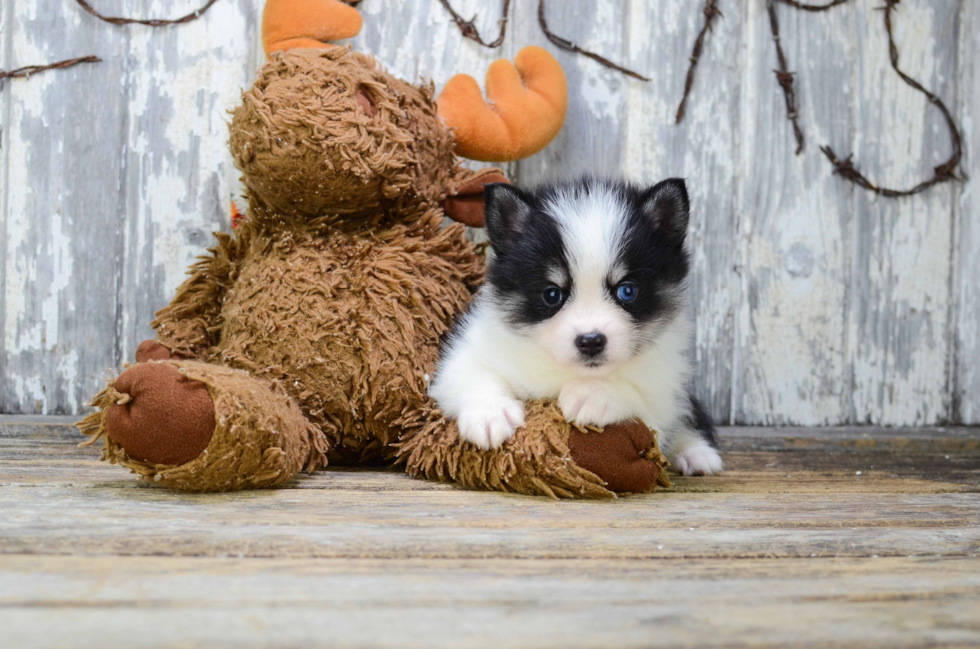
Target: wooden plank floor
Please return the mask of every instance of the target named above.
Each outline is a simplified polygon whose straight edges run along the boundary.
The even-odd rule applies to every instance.
[[[651,646],[830,644],[879,646],[980,645],[980,429],[726,429],[723,434],[727,474],[710,478],[679,478],[671,491],[607,502],[573,502],[469,491],[382,471],[329,470],[277,490],[201,496],[178,495],[137,481],[119,468],[97,462],[98,451],[75,447],[78,439],[63,418],[0,417],[0,646],[310,646]]]

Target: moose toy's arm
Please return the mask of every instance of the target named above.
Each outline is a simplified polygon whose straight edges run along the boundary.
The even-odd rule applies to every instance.
[[[221,310],[226,293],[234,278],[240,242],[230,234],[216,233],[218,244],[196,262],[189,270],[190,277],[180,286],[169,305],[158,311],[151,325],[157,332],[157,340],[142,343],[136,353],[137,361],[162,360],[173,357],[200,360],[204,360],[209,349],[218,343],[221,326]]]

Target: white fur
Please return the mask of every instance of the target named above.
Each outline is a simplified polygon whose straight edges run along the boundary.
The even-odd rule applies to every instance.
[[[546,208],[560,223],[573,282],[572,294],[554,317],[531,327],[516,327],[507,320],[492,286],[485,286],[457,330],[457,337],[447,345],[429,392],[446,414],[457,419],[461,437],[483,448],[497,448],[524,423],[522,399],[556,398],[566,420],[580,424],[602,426],[636,416],[660,433],[660,445],[682,474],[712,474],[721,470],[721,458],[684,420],[691,410],[685,388],[692,372],[685,353],[691,330],[687,307],[667,322],[656,322],[639,331],[626,313],[612,300],[606,288],[610,276],[616,282],[616,248],[623,235],[623,208],[609,192],[594,192],[584,199],[560,196]],[[597,331],[606,335],[607,345],[600,367],[585,366],[574,343],[576,336]]]
[[[561,364],[576,366],[579,353],[574,340],[579,335],[598,331],[605,334],[608,342],[605,353],[608,363],[591,370],[597,374],[632,355],[631,331],[632,325],[628,316],[609,296],[606,285],[609,275],[617,272],[622,276],[622,270],[616,269],[616,248],[623,237],[625,217],[622,205],[607,191],[594,191],[583,197],[560,194],[546,206],[546,210],[559,222],[568,258],[573,285],[572,294],[554,317],[535,327],[538,338]]]
[[[674,455],[672,463],[676,470],[683,475],[710,475],[720,472],[723,467],[722,461],[716,450],[710,446],[702,439],[696,439],[682,451]]]

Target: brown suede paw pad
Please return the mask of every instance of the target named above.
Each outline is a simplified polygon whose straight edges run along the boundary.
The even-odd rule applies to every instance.
[[[145,340],[138,345],[135,354],[135,359],[137,363],[142,363],[154,360],[169,360],[171,356],[170,350],[155,340]]]
[[[109,408],[106,417],[106,432],[109,438],[121,446],[129,457],[140,461],[177,466],[191,461],[198,457],[209,444],[215,428],[215,414],[213,402],[204,383],[185,378],[174,365],[151,362],[134,365],[123,372],[114,382],[115,389],[124,396],[118,404]]]
[[[606,482],[608,489],[617,492],[641,493],[650,490],[660,477],[660,466],[643,457],[643,453],[654,445],[653,435],[646,425],[636,419],[606,426],[602,432],[584,432],[574,429],[570,432],[568,443],[572,459],[582,468],[592,472]]]

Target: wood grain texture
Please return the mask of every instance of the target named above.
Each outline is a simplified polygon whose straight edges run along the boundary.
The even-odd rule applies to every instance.
[[[0,81],[0,234],[4,239],[0,243],[0,361],[6,370],[6,347],[7,329],[6,302],[7,270],[6,264],[7,252],[6,238],[7,234],[7,165],[8,159],[5,150],[6,133],[10,123],[10,103],[7,98],[9,94],[8,88],[13,79]],[[6,3],[0,10],[0,69],[10,69],[10,55],[13,45],[10,27],[13,3]],[[6,371],[0,371],[0,413],[21,410],[12,408],[9,405]]]
[[[353,646],[770,646],[794,644],[869,646],[975,645],[980,639],[975,613],[980,590],[980,441],[971,429],[795,428],[731,428],[721,431],[728,473],[716,478],[679,478],[673,490],[607,502],[575,502],[471,491],[384,471],[327,470],[275,490],[189,496],[142,484],[119,468],[95,461],[96,449],[76,447],[77,434],[57,418],[0,417],[0,637],[6,646],[109,646],[139,641],[148,646],[200,645],[279,646],[330,644]]]
[[[867,192],[855,191],[853,198],[854,219],[851,254],[851,302],[848,325],[852,389],[849,418],[852,422],[915,426],[949,419],[948,369],[953,187],[948,183],[900,201],[887,201]],[[862,0],[856,19],[856,135],[853,148],[855,159],[868,176],[885,186],[907,188],[932,175],[932,168],[948,158],[951,145],[944,121],[923,95],[906,85],[889,66],[887,37],[878,1]],[[956,49],[952,46],[958,32],[957,14],[961,3],[944,0],[924,0],[914,3],[903,3],[893,17],[893,33],[901,54],[900,65],[904,71],[950,103],[956,98]]]
[[[687,239],[692,258],[691,311],[694,319],[693,354],[696,370],[695,393],[717,421],[731,424],[735,319],[738,296],[735,205],[743,55],[745,3],[728,3],[709,36],[683,123],[675,126],[673,117],[684,85],[691,45],[704,22],[704,14],[691,8],[696,4],[686,0],[653,3],[633,0],[629,20],[629,62],[653,77],[649,83],[630,81],[626,89],[628,107],[622,130],[628,134],[622,170],[636,179],[649,184],[670,176],[686,177],[692,201],[692,215]]]
[[[980,548],[979,494],[975,493],[945,494],[860,494],[664,493],[659,498],[629,497],[603,509],[595,503],[547,501],[499,494],[441,490],[361,489],[354,473],[347,489],[266,491],[198,497],[177,495],[161,489],[129,489],[118,483],[90,487],[13,485],[0,491],[5,520],[0,529],[0,554],[151,555],[406,559],[411,558],[499,558],[522,559],[780,558],[905,556],[968,556]],[[412,479],[388,473],[388,483]]]
[[[131,360],[140,341],[155,337],[149,325],[155,311],[164,306],[186,276],[187,267],[213,243],[212,231],[230,230],[230,202],[238,187],[238,175],[227,149],[229,110],[237,104],[241,89],[251,84],[258,44],[262,2],[255,0],[223,0],[210,8],[203,18],[178,27],[158,29],[131,28],[127,45],[127,66],[123,84],[125,98],[121,228],[124,240],[117,300],[117,348],[114,369]],[[179,16],[199,6],[196,0],[183,0],[174,4],[128,3],[133,13]]]
[[[953,252],[954,256],[951,331],[951,389],[952,419],[956,422],[980,423],[980,306],[980,227],[980,113],[980,4],[966,1],[962,3],[959,26],[958,75],[958,108],[956,116],[962,128],[966,153],[964,168],[965,181],[955,189]]]
[[[653,182],[667,176],[686,176],[695,203],[690,230],[696,391],[720,423],[803,425],[980,423],[978,250],[974,182],[978,84],[975,2],[907,0],[894,13],[902,67],[947,100],[964,130],[966,183],[943,186],[911,199],[878,199],[836,178],[816,147],[825,143],[849,153],[870,178],[892,186],[912,185],[949,154],[945,128],[921,96],[902,84],[888,65],[885,35],[877,0],[858,0],[817,15],[778,5],[784,45],[794,72],[807,150],[797,157],[774,74],[775,58],[763,1],[720,3],[723,14],[709,34],[683,124],[672,124],[694,38],[703,21],[701,0],[596,0],[548,4],[548,22],[555,33],[653,78],[648,84],[630,79],[589,59],[555,49],[538,29],[536,1],[513,2],[505,46],[491,51],[463,38],[439,1],[362,0],[365,30],[350,42],[408,80],[431,79],[439,89],[457,71],[472,74],[481,84],[488,64],[532,43],[552,50],[567,70],[570,103],[566,126],[553,145],[529,160],[506,166],[511,178],[527,184],[588,171]],[[229,200],[239,187],[227,149],[226,114],[263,59],[258,37],[262,0],[221,0],[196,22],[163,29],[108,26],[74,7],[8,2],[1,8],[0,61],[7,68],[94,53],[105,62],[4,83],[0,96],[0,324],[0,412],[79,413],[107,375],[131,357],[155,310],[166,304],[191,260],[211,243],[210,231],[229,226]],[[195,1],[103,0],[97,8],[116,15],[177,16],[198,6]],[[495,0],[454,0],[454,7],[487,34],[495,33],[502,3]]]
[[[542,153],[516,164],[518,181],[530,185],[591,172],[600,175],[618,174],[623,170],[627,133],[624,128],[628,89],[633,80],[586,57],[555,48],[541,31],[537,17],[538,2],[514,2],[513,28],[509,37],[513,46],[539,45],[553,53],[564,69],[568,85],[569,106],[563,129],[552,143]],[[574,3],[552,2],[546,4],[547,21],[550,31],[604,57],[632,69],[642,67],[643,62],[630,60],[629,36],[630,4],[628,0],[582,0]]]
[[[358,7],[364,18],[364,26],[361,33],[350,42],[358,50],[371,53],[391,72],[411,82],[432,81],[440,88],[455,74],[464,73],[473,76],[483,89],[484,75],[490,63],[499,58],[512,58],[514,35],[509,31],[503,47],[489,49],[463,37],[448,13],[438,0],[421,0],[413,3],[381,2],[365,2]],[[483,34],[497,33],[501,6],[495,2],[488,3],[483,0],[456,0],[452,4],[456,11],[468,18],[477,16],[476,24]]]
[[[812,430],[724,429],[722,450],[729,470],[718,478],[677,478],[675,489],[653,495],[624,498],[614,503],[568,502],[462,490],[456,486],[416,480],[397,471],[329,470],[297,478],[285,489],[199,496],[178,494],[138,481],[117,467],[98,462],[96,449],[76,447],[78,437],[66,425],[6,420],[0,427],[0,554],[90,554],[283,557],[408,559],[413,558],[626,559],[703,557],[860,557],[921,555],[966,556],[980,547],[980,442],[970,430],[894,431],[841,429],[828,436]]]
[[[44,12],[35,4],[7,3],[11,16],[7,66],[95,53],[103,57],[103,63],[54,72],[6,85],[3,99],[9,123],[4,144],[4,293],[0,412],[79,413],[105,376],[131,358],[138,342],[153,335],[148,325],[154,311],[167,303],[192,260],[212,243],[211,231],[228,228],[230,200],[238,179],[227,151],[226,112],[252,77],[260,1],[236,0],[217,4],[201,20],[172,28],[119,27],[103,23],[72,5]],[[100,4],[100,9],[112,15],[154,15],[191,10],[200,5],[194,0],[171,4],[116,0]]]
[[[113,362],[119,264],[125,246],[119,225],[126,216],[119,203],[119,184],[124,168],[119,155],[128,138],[119,116],[125,112],[125,97],[117,90],[125,72],[125,56],[113,56],[101,62],[5,82],[2,99],[6,118],[3,141],[3,231],[1,244],[4,248],[3,325],[0,389],[3,411],[75,412],[81,409],[93,386]],[[115,30],[101,34],[95,50],[91,31],[79,27],[85,21],[73,11],[41,11],[35,3],[4,3],[6,66],[15,67],[125,49],[125,35]]]
[[[686,646],[711,645],[723,639],[727,646],[799,644],[802,632],[813,645],[861,644],[878,646],[971,645],[980,639],[973,610],[980,591],[980,562],[975,558],[947,559],[914,558],[774,560],[543,561],[375,560],[202,559],[127,557],[60,557],[0,556],[0,624],[13,645],[26,647],[66,644],[85,648],[125,644],[153,629],[149,645],[303,645],[325,643],[395,647]]]
[[[777,4],[782,42],[794,76],[801,124],[809,144],[799,157],[781,90],[773,72],[777,61],[764,2],[748,3],[746,41],[764,45],[750,48],[743,83],[739,167],[743,175],[737,188],[741,291],[738,308],[733,407],[735,423],[832,424],[845,420],[845,319],[847,230],[850,216],[849,201],[853,189],[832,175],[832,169],[815,149],[823,142],[848,142],[852,129],[852,88],[849,52],[853,53],[853,24],[859,8],[849,4],[815,15]]]

